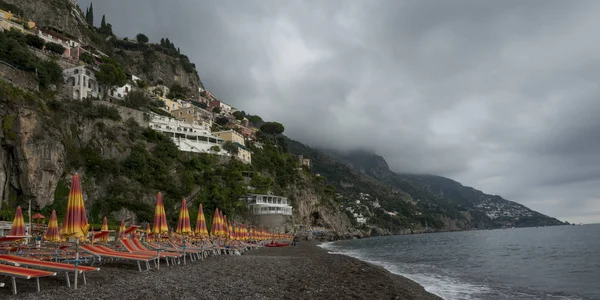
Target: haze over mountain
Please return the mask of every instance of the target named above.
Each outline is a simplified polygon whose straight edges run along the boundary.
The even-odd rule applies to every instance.
[[[385,157],[393,171],[401,173],[422,173],[446,176],[490,194],[498,194],[545,214],[570,222],[600,222],[600,202],[598,190],[600,183],[600,118],[600,108],[597,104],[600,52],[600,37],[590,32],[600,24],[600,2],[594,1],[485,1],[282,1],[212,1],[104,0],[93,2],[96,15],[105,14],[119,36],[133,36],[141,31],[155,41],[167,35],[195,62],[207,88],[224,100],[249,112],[260,113],[264,118],[284,121],[288,135],[311,145],[339,150],[369,149]],[[90,1],[80,1],[80,6],[87,7]],[[133,10],[138,17],[129,17]]]

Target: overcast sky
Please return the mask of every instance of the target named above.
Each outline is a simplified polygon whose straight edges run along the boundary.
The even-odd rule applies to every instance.
[[[133,37],[139,32],[147,34],[153,42],[167,37],[196,63],[202,81],[217,97],[247,112],[284,123],[288,136],[310,145],[340,149],[368,148],[384,156],[394,171],[435,174],[449,177],[488,193],[497,194],[541,212],[570,222],[600,222],[600,34],[600,1],[482,1],[318,0],[310,1],[274,0],[203,1],[197,0],[103,0],[94,2],[96,23],[104,13],[117,35]],[[89,1],[79,1],[86,8]]]

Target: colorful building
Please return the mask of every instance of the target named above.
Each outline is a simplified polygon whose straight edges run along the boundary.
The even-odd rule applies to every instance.
[[[200,153],[210,153],[220,155],[228,155],[228,153],[222,149],[223,139],[210,134],[210,132],[199,126],[176,120],[176,119],[155,114],[151,114],[151,119],[149,123],[149,127],[172,138],[180,151]]]
[[[208,127],[212,126],[213,118],[213,113],[196,106],[192,105],[191,106],[177,109],[170,111],[171,115],[175,118],[181,121],[184,121],[191,124],[201,124],[206,123]]]
[[[233,130],[228,130],[224,131],[213,132],[212,134],[226,141],[229,141],[236,145],[238,148],[237,158],[246,163],[251,163],[251,153],[249,149],[245,146],[244,137],[239,133]]]

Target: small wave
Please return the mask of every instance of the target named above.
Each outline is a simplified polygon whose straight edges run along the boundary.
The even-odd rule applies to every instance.
[[[366,262],[383,267],[391,273],[405,277],[418,283],[427,291],[448,300],[457,300],[480,299],[476,296],[490,291],[489,287],[485,286],[470,284],[449,276],[426,272],[420,273],[417,271],[420,269],[434,269],[434,266],[416,265],[410,265],[410,269],[414,269],[415,273],[404,272],[399,266],[393,263],[371,259],[363,253],[359,251],[350,251],[346,250],[340,251],[331,245],[327,245],[321,244],[322,247],[327,250],[338,250],[336,251],[328,251],[329,254],[339,254],[353,257]]]

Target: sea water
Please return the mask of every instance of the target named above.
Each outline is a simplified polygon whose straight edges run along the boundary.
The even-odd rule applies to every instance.
[[[593,225],[506,229],[378,237],[374,238],[339,241],[320,245],[331,253],[348,255],[383,267],[393,273],[404,276],[419,283],[428,291],[448,300],[461,299],[600,299],[600,224]]]

